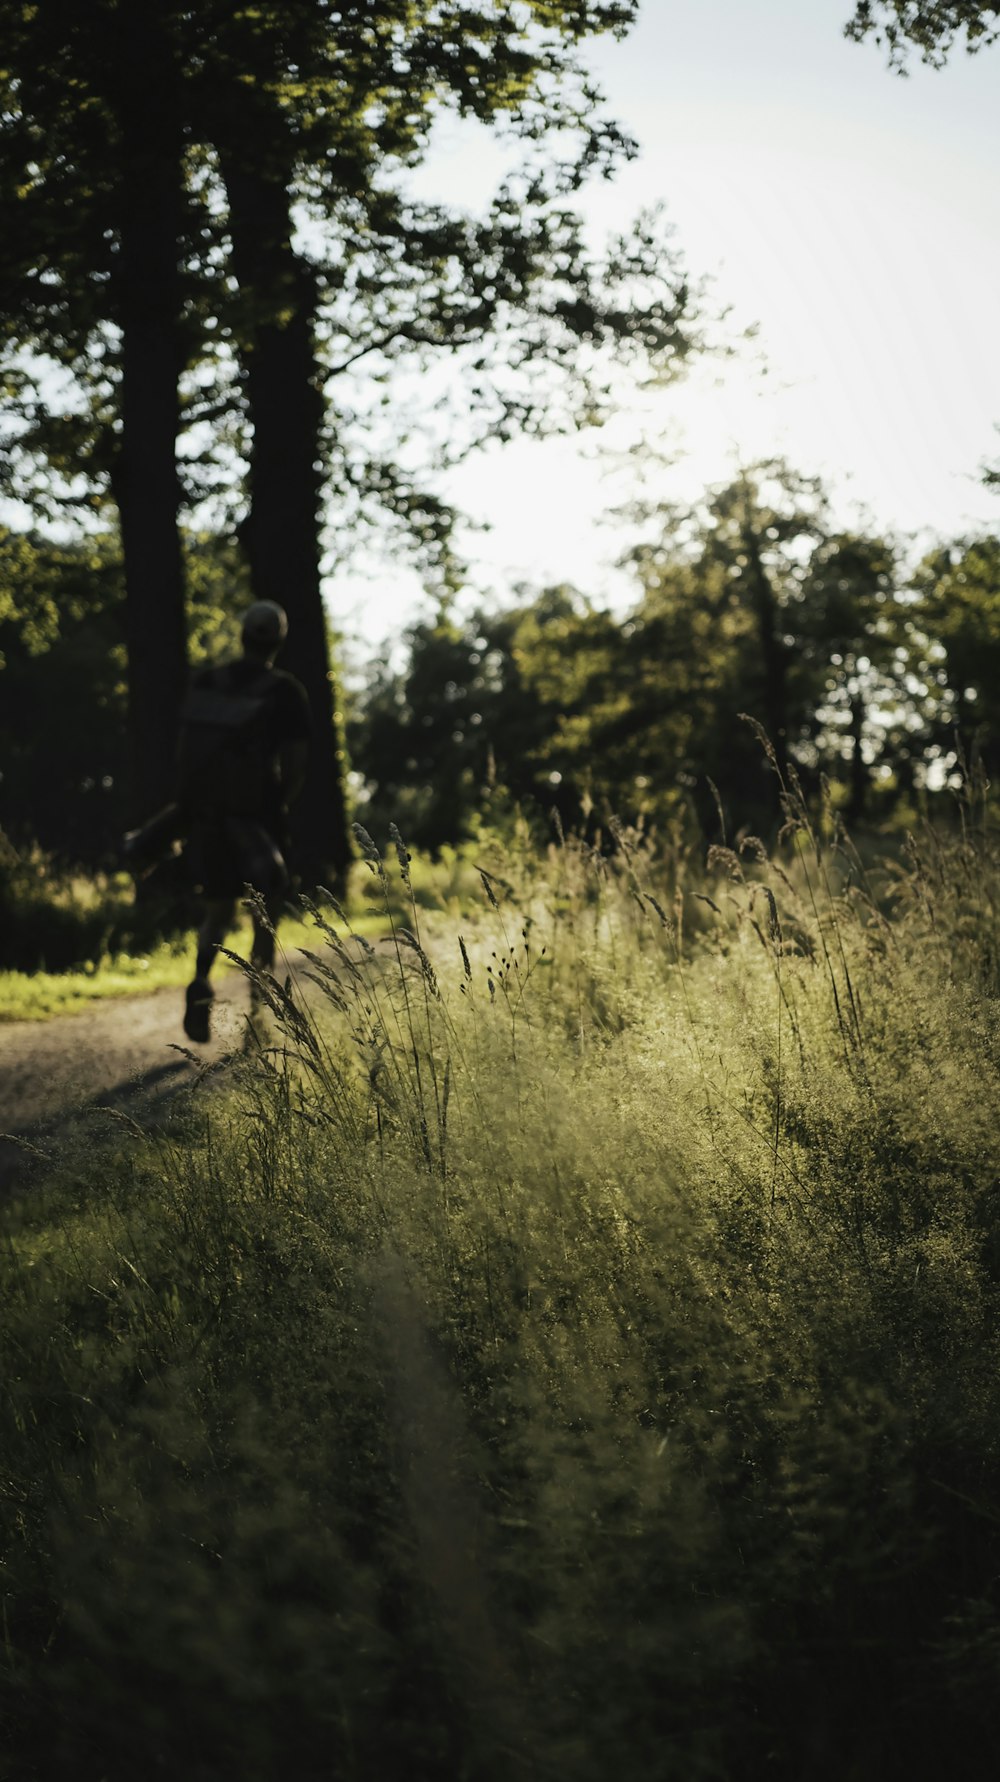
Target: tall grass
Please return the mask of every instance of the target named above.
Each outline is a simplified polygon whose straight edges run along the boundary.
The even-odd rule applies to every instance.
[[[165,1765],[197,1775],[538,1775],[715,1778],[964,1775],[997,1727],[1000,1191],[997,1184],[996,840],[977,806],[953,836],[919,836],[900,859],[864,865],[828,811],[814,817],[792,784],[778,851],[748,837],[701,868],[619,825],[602,849],[570,838],[541,856],[521,834],[482,853],[479,907],[435,918],[416,894],[405,844],[361,841],[389,932],[378,944],[356,934],[332,900],[311,905],[307,995],[281,970],[256,984],[271,1023],[224,1094],[201,1091],[185,1131],[151,1141],[129,1136],[90,1173],[71,1172],[9,1220],[5,1532],[6,1682],[23,1774],[52,1751],[79,1776],[129,1777]],[[489,1764],[410,1513],[377,1286],[380,1253],[406,1273],[431,1349],[463,1412],[484,1528],[479,1579],[534,1727],[529,1749]]]

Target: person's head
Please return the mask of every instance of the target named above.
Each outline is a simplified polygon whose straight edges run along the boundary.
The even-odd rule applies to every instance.
[[[288,630],[287,616],[283,608],[275,602],[265,600],[253,603],[242,619],[242,644],[245,655],[266,662],[272,661],[285,640]]]

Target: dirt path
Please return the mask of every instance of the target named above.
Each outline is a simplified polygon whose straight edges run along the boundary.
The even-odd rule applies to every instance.
[[[470,1741],[474,1749],[477,1775],[525,1780],[542,1776],[533,1706],[516,1671],[511,1639],[504,1634],[491,1601],[486,1560],[492,1534],[479,1485],[470,1428],[455,1384],[431,1348],[425,1314],[400,1254],[388,1246],[380,1258],[375,1277],[375,1304],[388,1370],[390,1412],[401,1469],[404,1500],[415,1537],[418,1568],[432,1600],[465,1706]]]
[[[196,1049],[185,1038],[182,1026],[183,991],[170,987],[146,995],[102,1001],[82,1012],[38,1022],[14,1022],[0,1025],[0,1134],[15,1134],[43,1144],[46,1129],[86,1110],[137,1101],[146,1115],[194,1081],[199,1067],[175,1048],[196,1052],[199,1064],[216,1062],[240,1042],[246,991],[235,973],[218,979],[212,1041]],[[24,1148],[0,1137],[0,1190],[12,1177],[25,1158]]]

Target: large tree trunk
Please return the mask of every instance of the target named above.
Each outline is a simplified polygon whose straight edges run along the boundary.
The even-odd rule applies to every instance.
[[[179,68],[165,17],[164,0],[131,0],[122,10],[123,78],[116,109],[121,133],[122,174],[118,317],[122,332],[121,445],[114,476],[114,491],[120,514],[125,569],[132,805],[135,815],[146,815],[171,796],[178,717],[186,683],[186,635],[183,560],[178,527],[180,492],[176,466],[176,442],[180,424],[180,243],[183,204]]]
[[[288,174],[273,160],[274,134],[259,147],[260,164],[223,152],[223,173],[228,195],[234,268],[244,301],[243,340],[245,380],[253,432],[249,478],[250,506],[245,535],[255,598],[278,601],[288,613],[289,637],[279,662],[300,680],[309,696],[314,732],[307,781],[292,813],[293,862],[307,882],[343,884],[350,858],[343,780],[343,758],[320,576],[320,526],[323,399],[313,333],[317,295],[313,270],[292,250]]]
[[[864,814],[867,799],[868,773],[863,754],[863,744],[865,705],[860,693],[851,693],[850,698],[850,731],[852,742],[850,773],[850,791],[847,812],[848,821],[858,821]]]

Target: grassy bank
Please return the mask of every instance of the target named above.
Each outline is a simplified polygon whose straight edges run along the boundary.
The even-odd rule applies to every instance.
[[[59,973],[0,971],[0,1022],[47,1019],[57,1015],[76,1013],[100,1000],[144,993],[166,986],[179,986],[189,981],[192,974],[192,947],[189,938],[172,942],[164,942],[142,955],[120,954]]]
[[[109,954],[62,971],[0,971],[0,1022],[48,1020],[54,1016],[78,1013],[96,1002],[147,993],[159,988],[185,986],[193,975],[194,935],[187,933],[149,947],[145,952]],[[283,948],[293,959],[299,947],[311,941],[311,929],[295,916],[281,922],[279,937]],[[384,918],[363,910],[356,913],[353,922],[360,933],[375,938],[385,930]],[[249,920],[243,916],[226,944],[237,953],[249,954],[251,938]]]
[[[188,983],[193,972],[193,931],[200,918],[200,905],[177,871],[155,889],[147,882],[140,891],[125,872],[86,874],[62,868],[38,848],[15,849],[0,829],[0,1022],[48,1019],[54,1015],[75,1013],[100,1001]],[[355,871],[348,901],[354,926],[366,937],[384,930],[384,914],[365,905],[366,875]],[[450,893],[461,868],[455,862],[442,864],[428,875],[427,895],[435,900]],[[309,938],[294,897],[281,926],[282,939],[292,952]],[[250,922],[243,913],[229,943],[237,953],[249,952]]]
[[[481,899],[455,922],[414,909],[393,943],[349,942],[329,911],[313,931],[311,1013],[270,986],[272,1039],[222,1096],[197,1091],[182,1130],[73,1160],[8,1215],[4,1268],[3,1679],[13,1774],[125,1779],[159,1770],[199,1777],[542,1776],[717,1779],[966,1776],[997,1727],[995,1669],[1000,1643],[1000,1224],[995,1137],[999,1053],[996,845],[982,825],[868,868],[814,834],[800,809],[781,857],[715,849],[707,871],[622,831],[604,854],[571,842],[539,858],[524,839],[486,858]],[[411,1277],[427,1342],[465,1430],[464,1462],[484,1525],[478,1585],[532,1732],[522,1749],[493,1755],[406,1481],[398,1373],[377,1285],[387,1255]],[[405,902],[409,867],[402,849],[368,871]]]

